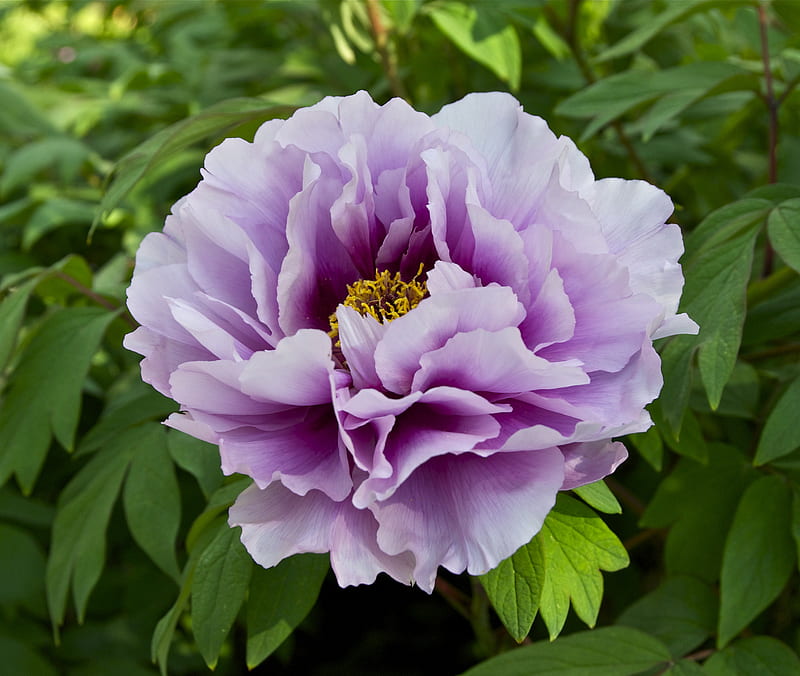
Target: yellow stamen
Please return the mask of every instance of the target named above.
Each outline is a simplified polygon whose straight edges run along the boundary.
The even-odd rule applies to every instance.
[[[426,282],[417,280],[424,270],[421,263],[419,269],[410,282],[404,282],[398,272],[393,275],[387,270],[379,272],[376,268],[375,278],[371,280],[361,279],[347,286],[348,294],[341,304],[354,309],[364,316],[371,316],[382,323],[394,320],[407,313],[418,305],[427,294]],[[329,334],[335,341],[338,346],[338,321],[335,312],[329,316],[331,330]]]

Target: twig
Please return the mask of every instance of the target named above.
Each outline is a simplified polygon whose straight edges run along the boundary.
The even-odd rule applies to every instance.
[[[382,20],[378,0],[366,0],[366,6],[375,44],[381,59],[382,65],[390,86],[392,93],[397,97],[407,99],[405,89],[397,73],[396,65],[392,55],[389,50],[388,45],[388,35]]]
[[[583,0],[570,0],[568,10],[568,18],[565,30],[565,39],[571,50],[578,66],[584,78],[589,86],[597,81],[597,77],[585,56],[581,47],[578,28],[580,4]],[[640,177],[649,182],[655,182],[620,121],[615,119],[611,124]]]
[[[762,60],[764,69],[765,85],[766,91],[764,99],[767,107],[769,118],[768,147],[768,181],[771,185],[777,182],[777,152],[778,130],[778,113],[779,101],[775,98],[770,63],[768,40],[768,19],[765,5],[762,1],[758,9]],[[768,239],[765,248],[765,253],[762,276],[767,277],[771,273],[774,263],[774,251]]]
[[[88,298],[97,304],[111,311],[116,311],[120,310],[120,306],[110,301],[84,285],[74,278],[60,270],[54,271],[54,276],[64,281],[77,290],[82,295]],[[126,322],[135,328],[139,325],[126,309],[121,316]]]

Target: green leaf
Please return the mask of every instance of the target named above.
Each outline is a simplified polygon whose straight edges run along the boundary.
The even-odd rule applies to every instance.
[[[569,609],[570,601],[578,617],[589,626],[593,626],[596,621],[603,593],[603,581],[600,570],[611,571],[619,570],[628,565],[629,559],[626,551],[616,536],[590,508],[564,494],[559,494],[555,506],[546,519],[540,535],[545,557],[545,577],[540,600],[540,612],[552,639],[558,635],[563,627]]]
[[[664,382],[658,403],[663,413],[664,420],[668,424],[673,437],[679,437],[683,419],[688,406],[692,384],[692,362],[698,343],[696,336],[678,336],[670,339],[661,354],[662,358],[662,371]]]
[[[216,665],[221,648],[243,602],[249,585],[252,567],[252,560],[245,550],[240,540],[241,529],[237,528],[222,529],[200,556],[193,576],[191,597],[192,609],[192,627],[198,647],[208,666],[213,669]]]
[[[667,671],[663,672],[663,676],[704,676],[707,674],[702,667],[695,662],[689,659],[682,659],[672,664],[672,665]]]
[[[464,3],[447,1],[429,5],[427,10],[439,30],[469,57],[487,67],[514,90],[519,89],[521,72],[521,50],[518,36],[514,28],[496,8],[487,3],[468,5]]]
[[[154,631],[151,643],[151,660],[159,665],[162,676],[167,676],[169,652],[177,626],[187,606],[191,595],[194,573],[200,556],[208,545],[215,539],[218,534],[229,529],[227,523],[221,518],[209,524],[198,539],[197,545],[191,552],[183,571],[180,591],[174,603],[163,617],[159,620]]]
[[[696,578],[687,576],[675,576],[667,579],[660,587],[641,598],[623,612],[617,620],[617,624],[638,628],[662,641],[676,658],[686,654],[700,645],[715,632],[717,621],[717,610],[718,602],[716,594],[712,587]]]
[[[691,92],[690,100],[682,100],[682,106],[671,105],[670,109],[674,115],[692,102],[704,96],[727,80],[741,74],[743,70],[735,65],[719,62],[697,62],[654,72],[635,70],[613,75],[582,89],[561,102],[556,108],[556,114],[582,119],[591,118],[580,139],[585,141],[607,124],[620,117],[638,105],[657,98],[671,94]],[[658,116],[659,125],[670,118],[661,112]],[[650,134],[657,129],[658,125],[650,124],[649,129]]]
[[[671,5],[667,5],[665,9],[639,24],[638,28],[627,35],[621,40],[595,57],[593,61],[599,63],[631,54],[638,50],[667,27],[682,20],[695,13],[705,11],[716,6],[729,6],[737,4],[748,4],[743,0],[685,0]]]
[[[663,439],[669,448],[680,455],[694,459],[705,464],[708,459],[708,447],[697,419],[691,409],[685,409],[680,428],[680,436],[676,435],[670,426],[665,423],[662,418],[662,407],[654,404],[651,409],[656,426],[661,430]]]
[[[661,435],[656,427],[651,427],[647,432],[628,435],[627,439],[656,472],[660,472],[662,467],[663,459],[663,443]]]
[[[758,221],[750,221],[749,226],[742,234],[712,246],[707,241],[701,252],[691,257],[687,263],[686,282],[683,307],[700,326],[698,361],[701,379],[705,387],[711,409],[717,409],[723,390],[734,369],[740,344],[745,315],[746,290],[751,270]]]
[[[180,523],[181,506],[180,493],[172,461],[168,453],[166,435],[162,434],[153,438],[151,443],[140,447],[133,457],[123,491],[123,502],[128,526],[135,541],[166,574],[177,580],[180,576],[175,550],[175,541]]]
[[[736,676],[743,675],[774,676],[796,676],[800,671],[800,660],[795,652],[788,646],[775,638],[764,636],[753,636],[733,643],[710,657],[704,664],[704,673],[708,676]]]
[[[28,143],[11,154],[5,165],[0,184],[0,194],[7,194],[15,188],[28,184],[41,171],[57,168],[62,182],[68,182],[74,179],[78,172],[82,163],[89,158],[90,149],[79,140],[66,136],[50,136]]]
[[[488,660],[465,672],[463,676],[564,676],[625,676],[650,670],[668,663],[671,659],[670,653],[664,645],[655,638],[635,629],[624,627],[608,627],[595,630],[577,633],[552,642],[539,642],[510,651]]]
[[[665,561],[667,572],[672,575],[692,575],[713,584],[719,578],[724,542],[735,510],[743,491],[756,473],[737,449],[722,444],[709,444],[709,457],[706,465],[683,457],[678,463],[674,471],[662,481],[639,522],[641,526],[649,528],[671,527],[666,540]]]
[[[767,419],[759,441],[754,460],[755,465],[762,465],[790,453],[800,446],[800,428],[797,424],[796,416],[800,410],[800,377],[797,377],[789,386],[781,396],[770,413]]]
[[[750,485],[739,503],[725,545],[721,572],[718,646],[723,647],[778,596],[788,580],[796,562],[796,552],[790,530],[790,489],[780,477],[772,475],[762,477]]]
[[[275,651],[307,615],[315,604],[329,567],[329,556],[321,554],[299,554],[284,560],[276,566],[268,569],[256,565],[253,570],[247,607],[247,667],[253,669]]]
[[[279,105],[257,98],[237,98],[220,102],[199,113],[174,124],[161,131],[124,156],[115,167],[113,177],[105,192],[99,208],[100,216],[118,206],[137,183],[143,179],[163,161],[192,144],[210,136],[222,134],[240,125],[255,120],[264,120],[289,114],[296,108],[291,106]],[[93,227],[99,223],[99,215]]]
[[[222,483],[224,477],[221,472],[219,450],[214,445],[173,430],[168,436],[168,448],[173,459],[177,465],[195,477],[205,497],[208,498]]]
[[[77,473],[61,493],[53,527],[52,544],[46,572],[47,595],[51,618],[56,627],[62,623],[66,607],[68,588],[72,586],[79,619],[82,621],[88,596],[99,578],[105,560],[105,532],[128,466],[137,449],[159,443],[164,434],[164,428],[156,423],[146,423],[123,431]]]
[[[18,603],[25,603],[30,607],[44,609],[44,584],[45,558],[41,546],[33,536],[26,531],[11,525],[0,523],[0,550],[3,554],[0,558],[0,580],[5,581],[0,587],[0,605],[8,606]]]
[[[53,436],[68,450],[72,450],[81,404],[81,392],[91,359],[109,323],[115,315],[105,310],[90,308],[60,309],[45,319],[22,354],[18,365],[10,379],[10,386],[0,411],[0,446],[4,447],[0,461],[0,485],[13,472],[24,492],[31,491],[40,470]]]
[[[776,251],[786,263],[796,271],[800,273],[800,197],[783,202],[773,209],[768,218],[768,233],[770,241]]]
[[[501,562],[496,568],[481,576],[480,580],[498,616],[515,641],[521,642],[529,632],[539,607],[539,603],[545,578],[545,556],[541,540],[538,536],[519,549],[510,557]]]
[[[618,501],[602,479],[593,483],[584,485],[574,489],[573,492],[586,502],[591,507],[601,512],[609,514],[622,514],[622,509]]]
[[[0,374],[2,372],[12,355],[16,345],[17,337],[27,305],[28,298],[39,281],[39,277],[35,276],[16,288],[12,289],[8,295],[0,302]]]
[[[33,650],[30,646],[11,637],[0,634],[0,651],[4,671],[9,674],[44,676],[55,676],[59,673],[44,657]]]

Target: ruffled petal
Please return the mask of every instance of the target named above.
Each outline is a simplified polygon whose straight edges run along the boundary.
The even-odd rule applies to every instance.
[[[413,577],[413,558],[406,551],[391,556],[377,546],[377,522],[369,511],[356,509],[347,501],[335,502],[315,490],[301,497],[289,491],[277,482],[261,489],[253,485],[243,491],[229,511],[229,524],[242,527],[242,542],[255,561],[265,567],[271,567],[293,554],[309,552],[321,553],[330,552],[332,567],[341,586],[371,584],[380,572],[385,572],[398,581],[409,583]]]
[[[391,555],[410,551],[415,557],[413,579],[424,591],[431,592],[439,564],[456,574],[466,570],[474,576],[485,573],[526,543],[539,531],[564,480],[563,457],[556,448],[527,453],[503,453],[484,458],[470,454],[435,458],[416,470],[389,498],[370,507],[380,525],[377,534],[380,548]]]

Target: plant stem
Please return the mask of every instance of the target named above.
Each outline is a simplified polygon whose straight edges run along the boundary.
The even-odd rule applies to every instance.
[[[90,289],[74,278],[59,270],[54,272],[54,276],[64,281],[74,288],[82,295],[99,305],[111,311],[119,311],[121,306],[116,304]],[[140,326],[127,310],[121,313],[121,317],[129,324],[135,328]]]
[[[470,607],[470,621],[483,657],[489,657],[496,654],[496,646],[497,642],[491,627],[489,612],[490,606],[488,597],[480,582],[476,577],[471,577],[472,593],[472,599]]]
[[[763,62],[766,92],[764,96],[764,100],[767,107],[769,118],[768,145],[768,182],[772,184],[777,182],[777,152],[778,130],[778,111],[779,103],[774,94],[774,90],[770,62],[768,42],[768,19],[765,4],[761,2],[758,9],[762,62]],[[768,239],[765,248],[765,255],[762,276],[767,277],[771,273],[774,263],[774,250]]]
[[[583,52],[580,42],[578,27],[579,21],[581,0],[570,0],[568,10],[568,18],[564,37],[572,52],[576,62],[587,84],[591,85],[597,81],[597,77]],[[621,144],[625,149],[639,176],[650,183],[654,182],[651,175],[620,121],[615,119],[611,124],[617,135]]]
[[[388,47],[388,34],[382,20],[380,8],[378,0],[365,0],[370,23],[376,48],[381,59],[382,65],[392,92],[396,97],[407,99],[407,97],[404,86],[397,73],[396,64],[394,59]]]

